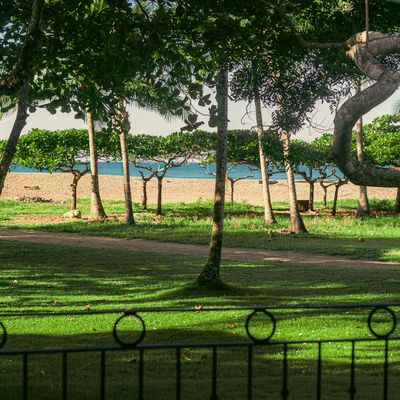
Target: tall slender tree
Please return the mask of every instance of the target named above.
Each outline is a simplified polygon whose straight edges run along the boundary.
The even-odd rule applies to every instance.
[[[218,122],[217,134],[216,157],[216,173],[214,197],[214,205],[213,220],[210,244],[207,261],[197,279],[196,283],[200,286],[210,287],[215,286],[217,287],[221,285],[220,272],[220,267],[222,251],[223,226],[224,222],[225,186],[225,181],[227,165],[227,141],[228,119],[228,71],[226,67],[221,64],[217,79],[216,98],[217,102]]]

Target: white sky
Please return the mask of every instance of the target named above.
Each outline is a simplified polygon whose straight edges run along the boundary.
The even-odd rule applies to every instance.
[[[132,107],[128,108],[131,124],[131,132],[136,133],[160,135],[165,135],[179,130],[185,124],[179,119],[173,119],[169,121],[163,118],[156,113],[147,111]],[[38,128],[52,130],[74,128],[86,128],[84,121],[74,119],[73,114],[67,114],[59,113],[52,115],[44,110],[39,110],[28,117],[27,124],[22,133],[26,133],[33,128]],[[253,112],[241,121],[246,111],[246,102],[229,102],[229,129],[249,129],[255,126],[255,117]],[[393,114],[395,103],[400,101],[400,91],[397,91],[392,97],[365,116],[364,121],[369,122],[376,117],[385,114]],[[330,113],[328,108],[325,103],[324,105],[319,105],[314,115],[314,121],[324,127],[328,132],[332,132],[333,117]],[[8,137],[14,121],[15,115],[10,115],[0,120],[0,138],[4,139]],[[296,137],[309,141],[321,134],[306,126]],[[264,111],[264,125],[270,124],[268,112]],[[206,122],[200,129],[210,130]],[[250,111],[254,111],[254,107],[250,107]]]

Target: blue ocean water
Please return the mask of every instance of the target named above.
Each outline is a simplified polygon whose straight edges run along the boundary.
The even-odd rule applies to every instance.
[[[167,172],[166,177],[175,178],[214,179],[214,176],[207,173],[204,167],[200,166],[199,163],[192,162],[179,167],[170,168]],[[122,176],[123,173],[122,162],[99,162],[99,174],[103,175]],[[250,174],[248,168],[244,166],[238,165],[233,168],[228,174],[234,178],[242,177],[246,177]],[[11,172],[40,172],[33,169],[19,166],[18,165],[11,168]],[[275,174],[270,179],[277,180],[286,180],[286,175],[283,171]],[[139,170],[130,163],[130,170],[131,176],[140,177]],[[261,174],[259,170],[253,171],[253,177],[246,178],[249,179],[261,180]],[[300,175],[296,175],[295,179],[300,180],[304,179]],[[149,174],[147,170],[142,170],[146,176]],[[342,177],[343,176],[338,170],[337,174]],[[318,172],[314,170],[314,174],[318,175]]]

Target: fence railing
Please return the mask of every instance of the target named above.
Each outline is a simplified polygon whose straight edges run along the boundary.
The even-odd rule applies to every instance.
[[[220,308],[208,308],[201,306],[190,308],[141,308],[124,310],[74,311],[47,313],[41,312],[20,314],[16,313],[0,313],[0,398],[21,398],[25,400],[38,398],[38,389],[30,391],[30,385],[38,377],[31,373],[30,364],[38,357],[59,357],[59,361],[50,368],[60,381],[51,383],[60,388],[46,398],[75,399],[69,380],[72,370],[76,375],[79,364],[69,359],[75,354],[98,354],[98,365],[92,368],[92,374],[97,376],[98,387],[91,390],[90,398],[103,400],[119,398],[107,385],[109,372],[108,357],[117,352],[133,352],[137,355],[134,359],[137,377],[129,376],[132,386],[129,398],[148,399],[177,398],[175,399],[208,398],[212,400],[227,398],[257,399],[267,392],[260,387],[271,384],[270,373],[273,365],[275,388],[279,386],[278,397],[282,399],[294,398],[329,399],[329,391],[324,392],[324,382],[336,367],[346,370],[330,384],[342,386],[334,390],[343,392],[342,398],[357,399],[358,389],[373,378],[373,399],[399,398],[399,391],[400,381],[395,382],[400,361],[400,337],[396,336],[397,316],[400,304],[375,304],[358,305],[265,307],[245,308],[238,307]],[[62,340],[62,345],[42,345],[27,349],[21,340],[16,348],[8,344],[14,333],[7,328],[9,321],[63,317],[74,318],[98,317],[105,314],[109,318],[116,314],[116,318],[110,330],[113,342],[106,345],[100,343],[68,346],[68,338]],[[175,340],[151,338],[155,330],[148,327],[146,320],[155,315],[178,317],[178,327],[174,334],[179,338],[179,319],[188,313],[218,315],[215,321],[226,322],[222,314],[235,315],[235,321],[241,321],[242,325],[235,323],[228,326],[237,328],[239,333],[233,341],[231,335],[223,340],[204,339]],[[302,317],[306,326],[310,318],[323,321],[328,316],[334,330],[337,321],[349,320],[344,337],[329,337],[329,328],[307,332],[297,339],[294,332],[279,332],[280,323],[288,327],[292,321]],[[208,366],[208,383],[202,383],[198,393],[183,392],[184,381],[196,382],[196,377],[184,377],[188,357],[184,355],[188,350],[195,352],[200,349],[209,351],[203,356]],[[173,352],[173,358],[168,360],[167,372],[171,376],[173,366],[173,379],[167,380],[168,388],[145,379],[147,372],[151,373],[152,364],[150,352]],[[219,375],[231,356],[226,353],[230,349],[241,349],[241,358],[225,378]],[[304,382],[304,368],[307,379],[313,381],[306,394],[298,395]],[[364,379],[357,380],[360,367],[368,365]],[[213,327],[213,318],[205,320],[202,330],[207,333],[208,324]],[[354,326],[366,333],[361,337],[353,337]],[[230,382],[221,395],[219,386],[225,379]],[[8,363],[13,365],[12,379],[8,380]],[[340,355],[332,352],[332,345],[340,349]],[[260,373],[262,364],[268,363],[268,369]],[[7,386],[13,387],[14,392],[7,395]],[[18,367],[20,384],[15,384]],[[242,391],[235,394],[235,384]],[[190,365],[191,371],[196,371],[196,365]],[[152,386],[152,392],[145,392],[148,386]],[[395,369],[392,377],[390,373],[392,364]],[[235,377],[235,369],[242,371]],[[294,366],[296,362],[301,364],[301,368]],[[114,380],[112,388],[117,387]],[[291,351],[295,352],[291,359]]]

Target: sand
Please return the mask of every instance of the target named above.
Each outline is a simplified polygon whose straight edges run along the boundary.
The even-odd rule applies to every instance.
[[[62,200],[69,199],[71,195],[70,185],[72,180],[72,175],[67,173],[48,174],[44,173],[8,173],[2,197],[14,199],[18,196],[32,196],[55,200]],[[200,199],[213,199],[214,179],[174,179],[166,177],[163,182],[163,202],[192,202]],[[256,205],[262,205],[262,192],[261,185],[258,180],[243,180],[236,183],[234,197],[235,201],[241,201]],[[123,200],[124,196],[123,187],[123,181],[121,176],[100,176],[100,187],[102,199]],[[396,188],[387,188],[369,187],[369,198],[394,199],[396,195]],[[287,185],[284,180],[271,186],[272,201],[287,201]],[[358,186],[348,184],[340,187],[339,199],[358,198]],[[90,198],[90,175],[82,177],[78,187],[78,198]],[[141,198],[141,178],[131,178],[133,200],[139,202]],[[157,184],[156,179],[152,179],[148,184],[148,201],[153,204],[156,202]],[[308,199],[308,183],[299,181],[297,185],[298,199]],[[323,192],[320,186],[316,184],[316,201],[321,201]],[[333,198],[333,188],[328,188],[328,200]],[[229,187],[227,193],[228,197],[230,193]]]

